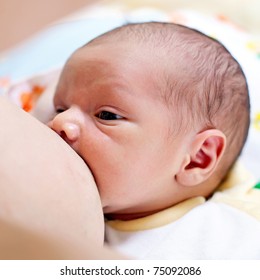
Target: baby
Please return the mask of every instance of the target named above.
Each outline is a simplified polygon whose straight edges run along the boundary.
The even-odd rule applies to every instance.
[[[100,195],[104,212],[109,219],[130,220],[153,214],[190,198],[200,196],[209,197],[224,178],[238,157],[247,137],[249,122],[249,100],[246,79],[239,65],[227,50],[217,41],[189,28],[177,24],[152,22],[150,23],[130,24],[117,28],[94,39],[76,51],[68,60],[61,74],[54,97],[54,104],[57,114],[48,125],[55,131],[82,157],[93,173]]]

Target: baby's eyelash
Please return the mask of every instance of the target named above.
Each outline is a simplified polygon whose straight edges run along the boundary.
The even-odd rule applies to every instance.
[[[117,114],[107,111],[103,111],[99,112],[96,116],[100,119],[105,120],[118,120],[123,119],[123,117]]]
[[[55,110],[57,114],[62,113],[66,110],[65,109],[60,107],[56,107],[58,108],[55,108]]]
[[[57,109],[56,112],[58,114],[63,112],[65,111],[61,109]]]

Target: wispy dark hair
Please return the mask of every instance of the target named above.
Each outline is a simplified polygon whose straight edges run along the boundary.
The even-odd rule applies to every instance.
[[[218,41],[205,35],[198,31],[178,24],[170,23],[149,22],[145,23],[129,24],[121,26],[101,35],[88,43],[87,45],[98,44],[106,40],[113,40],[115,45],[123,40],[136,43],[136,47],[148,47],[156,57],[161,56],[161,62],[166,64],[164,75],[164,83],[162,95],[168,107],[177,113],[180,126],[178,132],[196,126],[200,130],[204,130],[210,128],[216,128],[222,131],[227,137],[227,148],[223,158],[225,158],[218,173],[222,179],[240,154],[246,140],[248,133],[250,118],[250,104],[247,84],[245,76],[239,64],[225,47]]]

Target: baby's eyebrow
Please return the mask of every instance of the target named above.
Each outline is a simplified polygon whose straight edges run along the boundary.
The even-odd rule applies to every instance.
[[[130,86],[125,83],[121,81],[120,82],[116,81],[111,81],[108,83],[100,84],[98,87],[98,91],[96,91],[100,94],[104,94],[114,96],[116,97],[119,96],[133,95],[133,91],[132,91]]]

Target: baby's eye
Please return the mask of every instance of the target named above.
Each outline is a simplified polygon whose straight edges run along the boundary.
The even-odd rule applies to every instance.
[[[55,110],[57,114],[63,113],[65,110],[65,109],[59,107],[58,106]]]
[[[101,111],[101,112],[97,114],[97,117],[103,120],[116,120],[123,119],[123,117],[117,114],[115,114],[111,112],[105,111]]]

